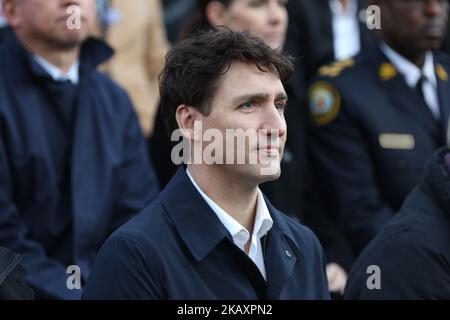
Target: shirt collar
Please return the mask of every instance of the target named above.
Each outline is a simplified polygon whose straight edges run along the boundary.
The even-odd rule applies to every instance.
[[[53,80],[57,82],[69,80],[73,84],[79,84],[79,60],[76,61],[69,70],[67,74],[65,74],[57,67],[38,55],[34,55],[33,57],[36,62],[50,75]]]
[[[396,68],[405,78],[406,83],[410,88],[414,88],[417,84],[422,74],[426,77],[427,80],[435,86],[437,86],[437,81],[434,68],[434,60],[432,52],[428,51],[425,56],[425,62],[423,68],[421,69],[398,53],[390,47],[385,43],[381,43],[381,49],[388,59],[393,63]]]
[[[188,169],[186,169],[186,173],[194,186],[203,198],[211,208],[228,231],[232,236],[234,238],[243,231],[247,232],[248,237],[249,236],[248,231],[237,221],[233,217],[227,213],[202,191],[190,173]],[[255,218],[253,234],[255,234],[260,238],[264,236],[273,226],[273,221],[262,193],[258,188],[258,193],[256,214]]]
[[[260,238],[266,235],[268,231],[272,228],[273,224],[273,220],[271,216],[263,195],[260,189],[258,187],[258,198],[257,207],[254,226],[254,230],[256,230],[258,237],[259,238]]]
[[[0,0],[0,27],[2,27],[6,25],[6,22],[2,12],[2,3]]]
[[[193,256],[198,261],[202,260],[225,238],[229,238],[233,242],[231,235],[215,214],[211,208],[195,187],[192,181],[188,176],[185,166],[181,166],[165,188],[158,196],[164,209],[175,228]],[[286,241],[281,237],[287,237],[289,243],[294,245],[298,251],[300,256],[304,257],[303,253],[304,247],[302,234],[309,234],[305,227],[303,233],[294,235],[292,228],[291,221],[282,213],[271,205],[270,201],[264,197],[265,202],[269,211],[270,215],[273,220],[273,226],[270,230],[271,236],[268,243],[273,243],[279,241]]]
[[[358,6],[356,1],[352,0],[349,1],[347,10],[345,11],[344,12],[344,8],[339,0],[329,0],[329,6],[331,11],[333,15],[340,16],[348,16],[355,17],[358,10]]]
[[[3,15],[2,16],[1,7],[1,2],[0,5],[0,28],[2,28],[7,26],[7,22]]]

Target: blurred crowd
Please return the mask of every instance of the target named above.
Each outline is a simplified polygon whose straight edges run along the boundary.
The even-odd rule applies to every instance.
[[[279,180],[262,184],[261,189],[275,207],[313,230],[324,247],[328,262],[326,268],[330,290],[336,299],[342,298],[351,271],[358,257],[401,208],[408,195],[421,183],[426,164],[436,150],[446,145],[450,97],[448,74],[450,70],[450,39],[446,31],[439,34],[441,20],[447,31],[448,0],[399,0],[395,5],[378,0],[97,0],[95,22],[87,32],[113,49],[115,54],[110,58],[109,48],[80,52],[80,82],[72,81],[69,64],[64,79],[80,87],[78,99],[92,106],[85,114],[86,127],[67,126],[68,130],[57,128],[69,116],[43,122],[54,130],[44,135],[58,147],[54,151],[49,143],[35,136],[43,129],[38,119],[43,116],[27,110],[35,102],[43,107],[50,103],[51,85],[31,88],[28,78],[4,81],[16,77],[27,58],[19,59],[24,48],[42,57],[47,50],[38,51],[38,33],[26,33],[14,0],[3,0],[4,15],[0,15],[0,73],[6,75],[0,83],[0,245],[21,254],[25,268],[29,271],[28,283],[33,287],[38,298],[71,299],[80,297],[64,289],[67,265],[76,264],[89,271],[99,247],[109,234],[155,198],[158,190],[163,189],[178,169],[171,161],[172,146],[159,108],[159,75],[164,67],[166,54],[173,45],[201,30],[222,26],[241,31],[248,30],[274,49],[283,51],[294,58],[295,71],[285,88],[289,98],[285,116],[288,128],[288,138],[281,166],[282,174]],[[367,8],[371,3],[401,15],[382,19],[382,31],[368,28]],[[430,24],[422,26],[415,16],[404,12],[413,8],[424,12]],[[44,78],[45,62],[35,59],[32,65],[33,75]],[[411,85],[407,85],[408,73],[415,65],[420,71]],[[396,108],[418,107],[411,116],[391,111]],[[427,27],[435,41],[418,39]],[[93,72],[89,68],[99,70],[123,89]],[[132,106],[133,112],[119,112],[117,105]],[[411,62],[417,51],[430,58]],[[423,76],[426,82],[416,96],[415,91]],[[20,39],[34,39],[19,46],[16,34],[21,34]],[[106,111],[97,111],[100,104],[108,104],[111,108]],[[16,90],[10,83],[25,86]],[[89,1],[58,1],[70,3]],[[24,111],[30,118],[22,117]]]

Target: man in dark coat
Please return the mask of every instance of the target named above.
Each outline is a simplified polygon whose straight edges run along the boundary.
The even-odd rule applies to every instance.
[[[176,175],[153,203],[138,216],[114,233],[101,249],[84,292],[85,299],[328,299],[329,295],[325,270],[325,260],[320,244],[312,232],[275,209],[257,186],[261,183],[277,179],[280,175],[280,164],[286,139],[286,123],[284,113],[287,97],[283,85],[292,71],[292,64],[287,57],[265,45],[260,39],[251,35],[226,29],[206,32],[179,43],[168,55],[161,82],[161,105],[164,118],[174,136],[182,137],[183,155],[187,166],[180,167]],[[210,134],[214,135],[214,144],[208,144]],[[178,155],[177,146],[171,156]]]
[[[81,296],[78,283],[73,287],[67,285],[69,275],[85,282],[98,249],[111,233],[154,199],[158,190],[153,171],[149,164],[144,141],[127,94],[107,77],[96,70],[96,66],[110,57],[112,52],[106,45],[93,39],[86,40],[95,11],[92,0],[68,1],[29,0],[25,1],[5,1],[3,11],[14,31],[8,34],[0,52],[0,244],[21,255],[29,273],[27,279],[39,298],[77,299]],[[67,11],[69,5],[79,5],[82,14],[80,28],[69,29]],[[79,270],[81,274],[67,274],[65,270]]]
[[[450,300],[450,149],[444,149],[435,153],[428,165],[420,186],[413,191],[406,200],[400,211],[380,232],[358,258],[350,274],[345,295],[346,299],[435,299]]]

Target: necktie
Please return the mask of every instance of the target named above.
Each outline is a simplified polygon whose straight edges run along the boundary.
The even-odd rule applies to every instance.
[[[418,81],[417,86],[416,84],[415,90],[417,95],[421,100],[433,116],[435,120],[439,121],[440,117],[439,103],[436,99],[435,94],[436,94],[435,90],[436,90],[429,78],[428,78],[422,74]]]
[[[417,95],[426,106],[429,107],[427,103],[425,98],[424,93],[423,87],[424,83],[426,80],[425,76],[422,74],[419,79],[416,85],[415,90],[415,91]]]

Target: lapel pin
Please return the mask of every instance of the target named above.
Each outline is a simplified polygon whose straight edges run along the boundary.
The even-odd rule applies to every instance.
[[[436,67],[436,73],[441,81],[443,81],[447,82],[449,77],[447,72],[441,64],[438,64]]]

